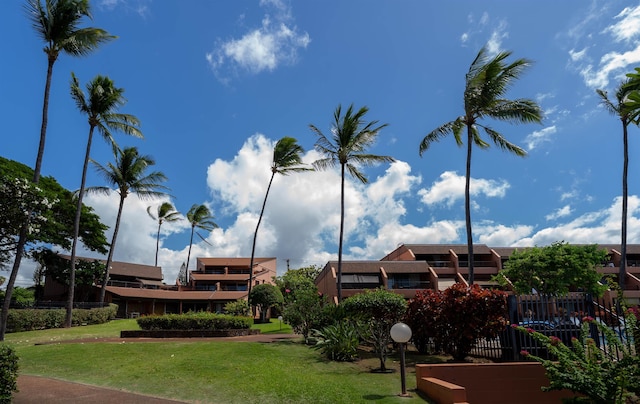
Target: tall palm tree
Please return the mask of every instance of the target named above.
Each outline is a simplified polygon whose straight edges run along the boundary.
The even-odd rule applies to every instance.
[[[82,89],[76,76],[72,72],[71,89],[71,95],[80,111],[88,117],[89,130],[80,186],[78,193],[70,262],[71,267],[70,271],[69,292],[67,306],[66,326],[71,328],[73,302],[74,298],[76,254],[83,198],[85,192],[86,178],[90,157],[93,135],[96,129],[108,143],[115,147],[112,131],[118,131],[134,137],[143,138],[142,134],[138,128],[140,122],[135,116],[117,112],[119,108],[125,104],[126,100],[123,95],[124,89],[115,87],[113,81],[107,77],[98,75],[86,85],[87,95]]]
[[[110,248],[108,255],[100,296],[100,302],[103,303],[111,264],[115,248],[124,202],[128,195],[135,194],[142,199],[154,198],[166,196],[167,187],[161,184],[168,178],[162,173],[157,171],[147,172],[147,169],[156,163],[152,157],[139,154],[136,147],[128,147],[121,151],[114,147],[115,164],[109,162],[106,167],[94,162],[97,171],[106,181],[111,186],[117,187],[120,195],[118,211]],[[109,194],[111,190],[109,187],[91,187],[88,191]]]
[[[287,175],[293,172],[313,171],[314,169],[302,166],[302,156],[304,149],[298,144],[296,139],[291,137],[284,137],[275,144],[271,167],[271,177],[266,192],[258,222],[254,233],[250,263],[250,272],[248,293],[251,293],[253,278],[253,272],[255,251],[257,235],[258,231],[264,212],[269,192],[274,178],[276,174]]]
[[[466,161],[465,204],[465,215],[468,251],[469,284],[474,284],[474,267],[473,244],[470,210],[470,190],[472,147],[474,145],[484,150],[490,146],[480,135],[479,128],[483,129],[493,143],[501,149],[519,156],[526,156],[526,151],[509,141],[501,134],[490,127],[479,123],[481,119],[488,117],[513,123],[540,123],[542,119],[542,111],[535,101],[528,99],[521,99],[511,100],[503,98],[506,92],[512,85],[532,63],[525,59],[518,59],[512,63],[506,65],[506,60],[512,52],[501,52],[490,58],[487,52],[486,48],[482,48],[472,63],[466,76],[466,84],[464,94],[464,102],[465,110],[463,115],[437,128],[424,137],[418,150],[421,156],[430,147],[432,143],[440,140],[449,134],[453,135],[458,146],[463,146],[462,130],[466,128],[467,153]]]
[[[48,112],[49,96],[53,67],[60,54],[64,53],[74,56],[85,56],[98,48],[101,44],[116,38],[102,29],[92,27],[80,28],[79,25],[83,17],[91,18],[89,0],[44,0],[44,4],[39,0],[28,0],[25,6],[28,15],[34,29],[46,45],[43,50],[47,56],[48,62],[43,104],[39,147],[34,172],[34,182],[38,183],[40,175],[42,160],[45,146],[45,142],[48,119]]]
[[[614,100],[609,100],[607,91],[599,89],[595,91],[601,98],[601,103],[609,113],[616,116],[621,121],[623,134],[623,162],[622,185],[622,207],[621,230],[621,260],[619,268],[619,282],[620,288],[624,289],[626,279],[627,233],[628,199],[628,188],[627,184],[628,176],[628,125],[632,122],[631,117],[633,110],[625,104],[628,100],[629,93],[635,90],[630,84],[631,80],[628,79],[620,83],[616,91]]]
[[[205,238],[195,231],[196,228],[204,230],[211,231],[219,226],[213,221],[213,216],[208,207],[203,204],[194,204],[189,210],[186,215],[187,219],[191,225],[191,234],[187,260],[185,268],[186,269],[185,276],[185,282],[189,282],[189,270],[188,270],[194,233],[196,233],[205,242]]]
[[[374,155],[366,152],[367,148],[373,145],[381,129],[387,126],[387,124],[378,125],[378,121],[365,122],[364,117],[368,111],[366,105],[355,112],[352,103],[343,116],[340,104],[335,110],[330,137],[325,136],[316,126],[310,125],[311,129],[318,138],[314,146],[316,150],[326,157],[313,162],[314,168],[323,170],[332,167],[340,166],[341,172],[341,216],[339,240],[337,286],[338,302],[342,302],[342,258],[344,231],[344,212],[345,176],[346,172],[361,182],[367,184],[368,180],[360,170],[360,166],[367,166],[382,162],[393,162],[394,158],[387,156]]]
[[[39,182],[44,151],[48,118],[48,110],[51,79],[54,64],[61,52],[76,56],[86,55],[97,48],[100,44],[116,38],[100,28],[78,28],[80,21],[83,17],[91,18],[89,0],[45,0],[44,6],[40,0],[26,0],[25,9],[34,29],[46,44],[43,50],[46,54],[48,62],[43,101],[42,116],[39,145],[34,171],[33,182],[37,184]],[[27,240],[29,223],[27,218],[19,234],[14,262],[7,284],[3,307],[0,317],[0,340],[4,340],[4,329],[8,316],[8,309],[12,296],[13,289],[20,266]]]
[[[169,202],[164,202],[159,205],[158,204],[156,214],[151,211],[152,206],[147,206],[147,212],[150,217],[158,222],[157,238],[156,243],[155,264],[153,265],[157,266],[158,258],[159,245],[159,241],[161,226],[164,222],[174,222],[180,220],[181,216],[179,212],[175,210],[174,206]]]

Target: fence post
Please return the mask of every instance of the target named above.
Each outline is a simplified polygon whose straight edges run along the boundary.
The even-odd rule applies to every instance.
[[[517,297],[514,295],[508,295],[507,298],[507,305],[509,324],[507,331],[511,345],[512,356],[511,359],[514,360],[518,357],[519,352],[516,337],[516,330],[509,325],[514,324],[518,324],[518,308]]]

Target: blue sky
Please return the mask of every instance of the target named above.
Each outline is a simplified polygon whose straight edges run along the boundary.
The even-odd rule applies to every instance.
[[[370,181],[367,185],[348,180],[345,259],[379,259],[402,243],[465,243],[464,184],[465,151],[448,137],[419,157],[418,144],[428,132],[462,114],[464,75],[481,46],[492,52],[512,50],[512,58],[528,58],[535,63],[510,90],[508,98],[534,98],[546,113],[543,125],[515,125],[486,121],[506,137],[529,151],[526,159],[506,154],[495,148],[475,152],[472,164],[472,216],[475,242],[496,246],[546,245],[559,239],[574,243],[619,243],[622,148],[620,121],[602,109],[595,89],[613,90],[627,72],[640,65],[640,1],[568,1],[556,2],[452,1],[291,1],[277,0],[218,2],[206,1],[92,0],[93,19],[84,25],[100,27],[119,37],[85,58],[60,57],[54,68],[43,174],[53,176],[68,189],[78,189],[88,125],[68,94],[72,70],[83,85],[98,74],[107,75],[124,90],[128,103],[120,110],[140,118],[144,141],[117,134],[120,146],[133,146],[156,159],[156,168],[167,175],[174,205],[183,213],[194,203],[209,204],[220,228],[208,234],[207,241],[195,243],[192,256],[250,256],[252,238],[269,177],[272,146],[281,136],[294,136],[305,149],[304,162],[317,160],[310,123],[329,133],[333,112],[338,105],[369,106],[368,119],[388,123],[371,152],[393,156],[397,162],[364,169]],[[322,265],[336,257],[340,208],[339,172],[329,171],[275,178],[257,243],[257,256],[277,256],[279,269],[312,264]],[[3,125],[0,155],[33,166],[36,157],[46,65],[43,45],[29,24],[21,1],[0,1],[0,28],[5,39],[0,46],[0,121]],[[160,202],[127,199],[114,259],[153,264],[156,223],[145,214],[146,207]],[[174,282],[181,263],[186,260],[190,232],[187,221],[163,226],[159,261],[168,284]],[[630,127],[629,243],[640,243],[639,178],[638,127]],[[86,200],[110,227],[114,225],[118,195],[90,196]],[[106,142],[96,139],[91,157],[104,165],[112,159]],[[17,285],[30,285],[33,263],[26,261]],[[87,185],[105,185],[91,170]]]

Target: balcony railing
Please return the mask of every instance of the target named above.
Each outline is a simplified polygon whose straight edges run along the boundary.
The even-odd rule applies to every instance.
[[[428,265],[434,268],[450,267],[450,261],[448,260],[438,260],[434,261],[430,260],[427,260]]]
[[[474,260],[474,267],[496,267],[496,263],[493,261]],[[459,261],[458,266],[460,268],[468,267],[469,265],[469,261]]]
[[[388,285],[388,289],[428,289],[431,285],[429,281],[410,281],[404,280],[396,281],[390,278]]]

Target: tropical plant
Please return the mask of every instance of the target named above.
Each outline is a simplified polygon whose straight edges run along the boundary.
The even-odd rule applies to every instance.
[[[248,297],[250,305],[259,307],[260,313],[260,317],[262,322],[266,321],[269,309],[273,307],[280,307],[284,300],[281,292],[276,286],[264,283],[256,286]]]
[[[590,317],[584,317],[582,321],[579,338],[572,338],[570,346],[565,345],[558,337],[545,335],[532,329],[514,324],[511,327],[529,335],[544,346],[552,356],[552,359],[543,359],[524,350],[520,353],[523,357],[540,362],[545,368],[550,385],[541,387],[543,391],[547,391],[567,389],[583,396],[572,400],[571,402],[599,404],[627,404],[627,399],[640,392],[640,358],[612,329]],[[593,326],[603,335],[607,345],[607,350],[600,349],[590,334]],[[627,324],[635,325],[635,316],[626,316]]]
[[[185,269],[185,283],[188,283],[189,279],[189,271],[188,269],[194,233],[198,235],[202,240],[206,242],[206,239],[201,235],[195,231],[196,228],[204,230],[211,231],[219,226],[213,221],[213,216],[208,207],[203,204],[193,204],[185,216],[191,225],[191,233],[187,259]]]
[[[19,359],[14,349],[10,346],[3,343],[0,346],[0,403],[5,404],[11,404],[13,392],[18,391],[17,384],[17,380],[19,372]]]
[[[537,293],[551,295],[564,295],[573,290],[581,290],[600,297],[608,287],[601,282],[602,275],[596,270],[606,261],[608,254],[606,250],[595,244],[591,245],[571,245],[565,242],[556,242],[548,246],[527,248],[520,250],[515,250],[499,274],[492,278],[503,285],[508,278],[518,294],[530,294],[534,289]]]
[[[628,79],[627,88],[630,90],[626,96],[624,100],[625,108],[629,109],[629,119],[637,125],[640,125],[640,67],[636,67],[635,72],[626,74]]]
[[[344,232],[345,194],[345,176],[346,172],[361,182],[366,184],[368,180],[360,170],[360,166],[367,166],[383,162],[394,162],[393,157],[370,154],[365,151],[374,144],[381,129],[387,126],[387,124],[378,125],[378,121],[365,122],[364,117],[368,111],[366,105],[355,112],[352,103],[343,115],[341,105],[337,107],[334,113],[334,120],[332,124],[331,136],[327,136],[313,124],[309,126],[317,138],[314,148],[325,157],[314,162],[313,166],[317,169],[322,170],[339,166],[341,170],[341,214],[338,256],[337,289],[338,302],[342,302],[342,261]]]
[[[481,119],[488,118],[515,123],[540,123],[542,119],[541,109],[533,100],[527,99],[508,100],[503,97],[513,83],[532,62],[525,59],[519,59],[507,65],[506,60],[512,52],[501,52],[491,58],[486,48],[482,48],[472,63],[466,76],[466,84],[463,98],[465,107],[464,115],[442,125],[425,136],[418,147],[421,156],[435,142],[452,133],[458,146],[464,145],[462,129],[466,128],[467,153],[466,157],[465,212],[468,252],[469,283],[474,284],[474,263],[470,197],[471,168],[472,150],[473,145],[486,150],[490,145],[480,137],[479,127],[483,129],[493,143],[501,149],[519,156],[526,156],[526,151],[509,141],[501,134],[490,127],[480,123]]]
[[[159,171],[147,172],[148,168],[156,163],[151,156],[140,155],[136,147],[128,147],[121,151],[114,147],[114,154],[115,164],[109,162],[106,167],[94,162],[97,171],[107,182],[111,186],[118,187],[118,193],[120,194],[118,211],[110,248],[105,267],[105,271],[99,301],[103,304],[109,275],[110,267],[115,249],[118,232],[125,200],[129,194],[135,194],[141,199],[155,198],[166,196],[165,191],[169,189],[160,183],[166,181],[166,176]],[[108,194],[112,191],[110,187],[91,187],[88,191]]]
[[[250,295],[253,282],[253,272],[255,252],[256,242],[258,230],[264,213],[269,192],[274,178],[276,174],[287,175],[293,172],[313,171],[307,167],[302,166],[302,154],[305,150],[298,144],[296,139],[291,137],[284,137],[275,144],[271,168],[271,177],[266,191],[259,218],[254,234],[252,248],[249,271],[250,271],[248,291]]]
[[[175,210],[174,206],[169,202],[164,202],[157,206],[156,214],[152,212],[152,206],[147,206],[147,212],[150,217],[158,222],[157,238],[156,243],[155,261],[154,265],[157,266],[158,262],[159,240],[161,227],[164,222],[174,222],[182,219],[181,214]]]
[[[340,322],[325,327],[320,330],[312,329],[313,336],[317,341],[313,347],[318,350],[330,360],[342,362],[349,361],[353,361],[358,357],[357,352],[360,342],[359,333],[356,326],[351,322]]]
[[[237,316],[241,316],[245,317],[250,316],[251,312],[249,305],[247,300],[241,299],[237,299],[239,300],[229,302],[225,304],[224,308],[224,312],[230,315]]]
[[[506,293],[498,290],[483,289],[476,284],[467,286],[462,283],[457,283],[443,291],[427,289],[417,292],[415,297],[409,301],[405,322],[412,328],[414,341],[418,341],[418,348],[424,352],[426,348],[426,341],[432,338],[436,351],[451,355],[455,361],[463,361],[476,344],[480,338],[495,338],[499,332],[504,330],[506,323],[505,315],[507,306]]]
[[[625,103],[630,92],[637,90],[630,86],[630,78],[620,83],[616,91],[614,100],[609,100],[607,91],[599,89],[595,91],[601,98],[601,103],[608,112],[617,117],[621,121],[623,136],[623,159],[622,182],[622,207],[621,230],[621,259],[619,267],[619,285],[624,288],[626,278],[627,248],[627,229],[628,207],[628,188],[627,184],[628,176],[628,127],[631,122],[631,116],[632,110]]]
[[[80,186],[77,196],[77,203],[70,263],[71,263],[68,300],[67,305],[67,326],[71,327],[74,296],[76,255],[82,204],[85,191],[86,177],[89,163],[94,130],[97,129],[104,139],[110,143],[113,148],[117,147],[113,138],[111,131],[119,131],[131,136],[142,138],[142,134],[138,128],[140,122],[135,116],[117,112],[119,108],[125,104],[126,100],[123,95],[124,89],[115,87],[113,81],[107,77],[98,75],[86,85],[87,95],[81,88],[77,77],[72,72],[71,89],[71,95],[74,100],[79,111],[86,115],[89,123],[89,130]]]

